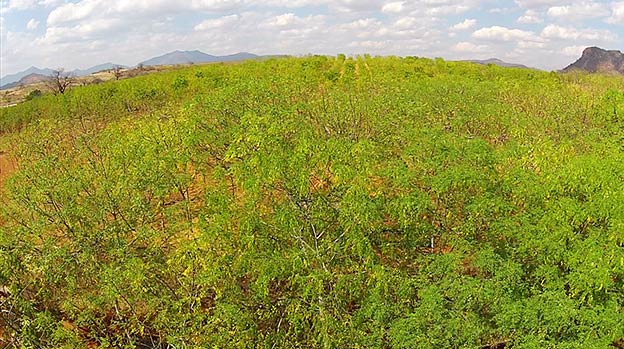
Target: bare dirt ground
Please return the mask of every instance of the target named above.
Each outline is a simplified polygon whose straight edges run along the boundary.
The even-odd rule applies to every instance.
[[[5,180],[17,169],[17,165],[15,159],[10,156],[9,154],[4,151],[0,150],[0,192]]]

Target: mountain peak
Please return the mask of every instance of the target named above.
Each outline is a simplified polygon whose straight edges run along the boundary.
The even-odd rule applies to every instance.
[[[624,54],[618,50],[607,50],[597,47],[588,47],[583,50],[581,57],[576,61],[563,69],[564,72],[576,70],[581,70],[593,73],[597,72],[608,73],[617,73],[624,74]]]

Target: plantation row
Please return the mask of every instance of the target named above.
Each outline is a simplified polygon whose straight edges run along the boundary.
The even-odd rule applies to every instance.
[[[0,112],[0,149],[17,160],[18,168],[3,185],[0,212],[0,340],[11,346],[29,348],[605,348],[624,340],[624,78],[553,73],[414,58],[337,57],[284,59],[229,65],[208,65],[74,89],[61,96],[43,96]]]

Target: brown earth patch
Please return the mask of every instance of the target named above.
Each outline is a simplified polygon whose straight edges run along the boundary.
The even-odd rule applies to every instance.
[[[4,183],[7,178],[17,169],[17,164],[14,158],[12,158],[9,154],[5,152],[0,150],[0,190]]]

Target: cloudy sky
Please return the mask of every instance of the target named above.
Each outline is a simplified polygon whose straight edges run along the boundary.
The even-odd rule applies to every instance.
[[[349,54],[410,55],[459,59],[499,57],[504,60],[549,70],[562,68],[577,58],[586,46],[596,46],[612,49],[624,49],[624,1],[572,0],[263,0],[0,0],[1,75],[11,74],[31,66],[44,67],[84,68],[105,62],[132,65],[151,57],[175,50],[198,50],[217,55],[246,51],[258,54]]]

